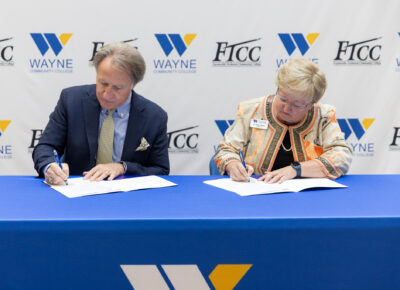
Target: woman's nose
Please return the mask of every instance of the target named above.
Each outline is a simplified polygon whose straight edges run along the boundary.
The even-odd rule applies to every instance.
[[[286,113],[290,113],[292,109],[292,106],[289,104],[287,103],[283,105],[283,111]]]

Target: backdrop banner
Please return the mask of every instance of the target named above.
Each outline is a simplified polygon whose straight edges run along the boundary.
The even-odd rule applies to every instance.
[[[327,77],[328,88],[321,102],[335,105],[338,122],[354,152],[350,174],[400,174],[400,80],[400,2],[395,0],[381,1],[377,0],[329,1],[298,0],[282,1],[212,1],[208,0],[192,3],[185,1],[105,1],[25,0],[3,2],[0,20],[0,83],[1,87],[0,126],[0,175],[35,175],[31,154],[64,87],[95,83],[95,70],[92,64],[93,55],[106,43],[124,41],[137,48],[144,56],[147,68],[144,80],[135,87],[136,92],[157,103],[167,111],[169,116],[168,129],[171,174],[209,174],[208,165],[223,134],[235,117],[237,104],[248,99],[275,93],[274,77],[280,66],[291,58],[307,58],[318,64]]]

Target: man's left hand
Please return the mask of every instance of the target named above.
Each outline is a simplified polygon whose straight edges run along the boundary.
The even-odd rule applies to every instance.
[[[123,165],[120,163],[109,163],[107,164],[99,164],[94,167],[89,171],[87,172],[83,172],[84,178],[83,177],[84,180],[97,181],[101,181],[107,178],[107,180],[112,180],[117,177],[123,174],[125,170]]]
[[[275,170],[271,172],[266,172],[263,176],[258,179],[262,181],[266,183],[279,183],[279,184],[287,180],[292,179],[296,177],[296,170],[291,166],[288,166]]]

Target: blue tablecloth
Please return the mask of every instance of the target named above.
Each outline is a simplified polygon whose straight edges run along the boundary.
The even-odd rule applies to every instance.
[[[287,193],[244,197],[204,184],[203,181],[219,177],[213,176],[166,176],[165,178],[179,185],[174,187],[107,194],[70,199],[53,190],[36,178],[25,176],[0,176],[0,289],[132,289],[131,283],[121,269],[121,265],[155,265],[168,286],[176,286],[163,271],[162,265],[196,265],[208,286],[214,288],[209,276],[218,264],[247,264],[252,265],[234,289],[400,289],[400,175],[354,175],[341,178],[337,181],[350,187],[342,189],[310,190],[297,193]]]

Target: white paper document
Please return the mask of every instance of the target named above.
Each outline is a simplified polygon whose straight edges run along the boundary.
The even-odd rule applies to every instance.
[[[229,178],[223,178],[219,179],[204,181],[204,183],[220,188],[237,193],[239,195],[244,196],[275,193],[284,192],[298,192],[305,189],[314,188],[335,188],[348,187],[338,183],[329,179],[325,178],[314,178],[294,179],[288,180],[280,184],[275,183],[271,184],[268,184],[251,177],[249,182],[239,182],[233,181]]]
[[[87,180],[83,180],[83,178],[68,178],[68,185],[64,185],[50,186],[55,190],[70,198],[83,196],[116,192],[137,190],[142,189],[157,188],[173,186],[178,185],[174,183],[157,176],[152,175],[150,176],[136,177],[117,180],[107,181],[92,182]]]

